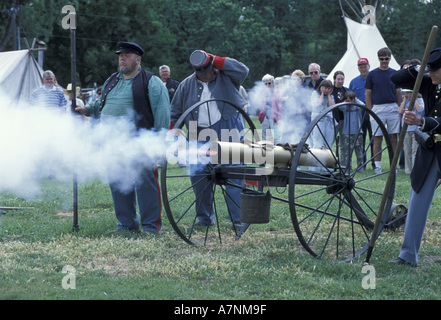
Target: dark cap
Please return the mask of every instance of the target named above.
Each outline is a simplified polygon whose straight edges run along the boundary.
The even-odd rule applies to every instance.
[[[118,42],[117,46],[118,50],[114,53],[119,54],[124,52],[127,53],[134,53],[140,56],[141,56],[144,54],[144,50],[137,44],[132,42]]]
[[[430,71],[436,71],[441,68],[441,47],[439,48],[437,48],[431,51],[427,62],[427,70]]]
[[[211,59],[209,55],[205,52],[201,50],[196,50],[191,54],[190,58],[190,62],[192,66],[197,74],[203,74],[213,69],[213,67]]]

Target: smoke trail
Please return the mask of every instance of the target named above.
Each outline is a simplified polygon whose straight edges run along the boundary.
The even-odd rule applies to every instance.
[[[9,191],[19,196],[28,197],[35,196],[40,190],[40,179],[54,173],[57,180],[72,181],[72,174],[73,170],[77,171],[79,183],[98,178],[107,182],[107,172],[112,172],[112,176],[119,176],[122,190],[126,189],[129,184],[136,178],[138,170],[141,166],[154,165],[157,159],[165,155],[166,150],[165,137],[165,132],[156,133],[144,130],[135,136],[132,123],[118,122],[106,125],[100,124],[93,126],[89,122],[68,113],[51,111],[46,108],[29,105],[12,101],[3,92],[0,104],[0,191]]]
[[[293,79],[289,78],[284,80],[276,86],[283,100],[282,105],[282,118],[279,122],[278,120],[275,141],[281,143],[297,144],[301,139],[307,126],[311,120],[311,101],[312,89],[302,86]],[[250,110],[249,115],[255,115],[259,112],[262,105],[262,97],[268,88],[260,81],[255,83],[255,85],[249,92]]]

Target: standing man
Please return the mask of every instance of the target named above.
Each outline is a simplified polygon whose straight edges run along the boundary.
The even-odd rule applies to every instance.
[[[275,87],[275,78],[271,75],[267,74],[262,78],[262,82],[265,84],[265,88],[262,93],[260,104],[260,111],[259,116],[264,115],[261,124],[262,136],[263,140],[270,140],[278,144],[280,139],[279,124],[282,117],[282,101],[283,103],[282,95],[278,88]]]
[[[321,66],[316,63],[311,63],[308,67],[308,74],[310,75],[311,79],[312,80],[308,83],[308,87],[313,88],[311,89],[317,90],[320,84],[323,80],[323,79],[321,76]]]
[[[53,72],[48,70],[42,74],[43,86],[35,90],[32,94],[30,100],[31,105],[41,107],[53,114],[57,116],[59,115],[66,114],[67,101],[64,94],[62,90],[58,89],[56,85],[56,80],[55,76]],[[52,180],[56,178],[57,173],[59,166],[58,159],[57,161],[55,157],[50,159],[52,160],[43,164],[49,168],[49,173],[48,178]]]
[[[166,65],[162,65],[159,69],[159,74],[162,81],[166,87],[170,98],[170,102],[171,102],[179,84],[179,82],[171,78],[171,73],[170,68]]]
[[[360,58],[357,62],[357,64],[360,75],[350,81],[349,90],[354,92],[356,94],[356,98],[360,100],[361,102],[366,103],[366,92],[365,87],[367,76],[369,72],[370,68],[370,66],[369,62],[367,58]]]
[[[399,106],[402,98],[401,93],[401,89],[391,81],[391,76],[397,71],[389,67],[392,52],[386,47],[379,50],[377,54],[380,64],[380,66],[368,73],[366,81],[366,106],[372,110],[379,117],[383,124],[387,126],[388,133],[390,138],[394,153],[397,145],[398,135],[400,128],[400,117],[398,113]],[[374,137],[373,151],[375,155],[375,171],[377,174],[381,173],[381,148],[383,137],[383,133],[379,130],[377,121],[372,120],[371,125]]]
[[[365,88],[367,76],[369,72],[370,68],[369,60],[366,58],[361,58],[357,60],[357,64],[360,75],[350,81],[349,90],[354,92],[356,94],[356,98],[360,100],[364,104],[366,104],[366,90]],[[365,149],[367,132],[369,135],[369,142],[372,138],[372,130],[370,120],[368,115],[363,111],[362,122],[362,143],[363,149]],[[373,159],[373,146],[371,142],[370,146],[371,152],[371,156]],[[366,163],[366,155],[363,151],[363,163]],[[372,160],[372,166],[375,170],[375,164]]]
[[[116,53],[119,57],[119,71],[111,75],[109,79],[104,83],[101,97],[85,107],[77,107],[75,111],[88,115],[93,115],[100,118],[102,124],[112,125],[116,130],[127,130],[135,136],[142,130],[155,130],[168,129],[170,124],[170,103],[167,91],[160,78],[145,70],[141,66],[141,58],[145,51],[138,44],[130,42],[118,42]],[[116,217],[119,222],[115,231],[124,230],[139,231],[140,225],[144,232],[151,234],[157,234],[161,227],[161,205],[159,185],[157,178],[158,171],[154,159],[149,159],[147,155],[141,154],[128,166],[123,164],[118,166],[125,155],[121,152],[115,151],[115,157],[110,160],[108,171],[109,183],[112,195]],[[141,219],[139,221],[136,210],[136,199],[138,199],[139,210]]]
[[[196,50],[191,55],[189,60],[195,72],[180,83],[171,105],[171,121],[173,125],[184,112],[198,102],[214,99],[220,99],[228,101],[236,106],[241,107],[247,103],[239,92],[239,88],[247,76],[249,71],[248,67],[236,60],[228,57],[222,57],[207,53],[201,50]],[[220,110],[217,102],[213,101],[202,105],[190,113],[186,120],[186,126],[189,127],[189,121],[194,118],[197,122],[197,130],[198,136],[201,131],[209,129],[220,139],[222,138],[221,130],[227,130],[237,129],[240,133],[243,128],[243,121],[238,115],[238,111],[227,104]],[[204,172],[206,165],[202,164],[191,164],[191,179],[196,199],[197,216],[198,220],[197,225],[204,226],[210,226],[214,224],[214,214],[212,205],[214,196],[208,179],[197,174]],[[231,196],[226,197],[234,228],[237,232],[242,226],[240,222],[240,209],[237,204],[240,204],[240,197],[241,189],[227,184],[226,191]],[[242,185],[240,180],[235,179],[230,182],[236,185]],[[199,144],[207,142],[198,140]]]
[[[427,215],[431,205],[438,180],[441,178],[441,119],[439,116],[441,113],[441,47],[431,51],[427,61],[428,75],[424,75],[419,91],[423,97],[426,116],[420,117],[413,111],[404,111],[403,121],[408,125],[416,125],[420,126],[421,130],[430,134],[433,139],[433,146],[429,148],[419,146],[415,160],[415,164],[411,173],[411,186],[409,198],[408,210],[404,233],[404,237],[399,257],[391,262],[397,264],[404,264],[416,266],[418,262],[418,255],[427,219]],[[402,69],[392,76],[392,81],[398,86],[407,89],[413,89],[419,70],[419,66],[412,66],[407,69]]]
[[[48,70],[43,73],[43,86],[37,89],[32,93],[30,101],[32,105],[38,105],[43,106],[55,111],[64,111],[67,105],[67,101],[64,95],[62,90],[57,89],[55,83],[55,76],[53,72]]]

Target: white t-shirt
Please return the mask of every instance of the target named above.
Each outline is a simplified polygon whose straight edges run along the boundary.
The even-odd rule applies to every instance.
[[[201,127],[206,128],[213,124],[217,122],[221,119],[221,114],[219,110],[216,102],[213,101],[208,103],[202,104],[199,109],[198,126]],[[199,82],[203,85],[203,89],[200,102],[208,100],[213,99],[211,92],[208,87],[208,83],[204,82]]]
[[[72,100],[68,99],[70,98],[66,96],[67,103],[66,107],[66,111],[70,111],[71,110]],[[76,105],[79,106],[84,106],[84,102],[79,98],[76,98]]]

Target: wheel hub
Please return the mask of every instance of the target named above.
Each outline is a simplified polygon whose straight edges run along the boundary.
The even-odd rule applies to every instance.
[[[347,177],[343,177],[340,181],[331,185],[327,187],[327,193],[330,194],[335,194],[336,192],[340,192],[344,190],[345,190],[349,191],[354,189],[356,184],[353,178]]]

